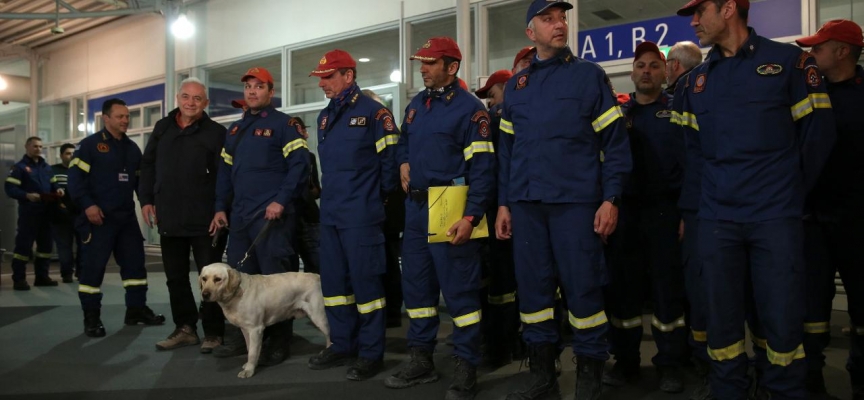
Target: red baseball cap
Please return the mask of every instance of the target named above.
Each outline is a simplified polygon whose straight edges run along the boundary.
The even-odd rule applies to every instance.
[[[665,63],[666,62],[666,58],[657,45],[654,42],[646,41],[639,44],[635,49],[634,62],[646,53],[654,53],[658,55],[661,60]]]
[[[697,6],[709,0],[691,0],[681,8],[677,11],[677,15],[682,16],[691,16],[695,13]],[[750,9],[750,4],[749,0],[734,0],[738,7],[745,9]]]
[[[453,58],[460,61],[462,60],[462,54],[457,44],[452,38],[446,37],[435,37],[428,40],[424,45],[419,48],[415,54],[410,57],[411,60],[418,60],[428,62],[433,62],[445,56]]]
[[[506,83],[509,78],[513,77],[511,71],[507,70],[498,70],[490,75],[483,87],[475,91],[478,98],[483,99],[487,98],[488,91],[495,85],[501,83]]]
[[[241,79],[241,82],[245,82],[248,78],[253,77],[265,83],[273,84],[274,82],[273,78],[269,71],[264,68],[258,67],[251,67]]]
[[[528,56],[534,53],[536,53],[536,48],[533,46],[526,46],[518,52],[515,58],[513,64],[514,69],[519,62],[519,61]]]
[[[864,47],[864,37],[862,37],[862,30],[860,26],[852,21],[841,19],[836,19],[826,22],[814,35],[795,40],[801,46],[810,47],[832,40],[850,44],[855,46]]]
[[[244,109],[248,106],[247,105],[246,101],[243,99],[236,99],[231,101],[231,103],[232,107],[240,109]]]
[[[331,75],[339,69],[346,68],[356,68],[356,63],[349,53],[343,50],[335,49],[325,54],[320,60],[317,68],[310,73],[310,76],[326,77]]]

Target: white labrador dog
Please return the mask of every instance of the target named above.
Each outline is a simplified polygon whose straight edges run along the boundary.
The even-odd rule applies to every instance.
[[[204,301],[215,301],[220,305],[227,320],[242,330],[248,350],[248,359],[238,377],[247,378],[253,377],[259,358],[264,327],[292,318],[297,319],[308,316],[315,326],[325,335],[327,346],[331,344],[329,336],[329,325],[326,317],[319,275],[308,273],[291,272],[269,275],[251,275],[240,272],[223,263],[216,263],[204,267],[199,277],[201,294]]]

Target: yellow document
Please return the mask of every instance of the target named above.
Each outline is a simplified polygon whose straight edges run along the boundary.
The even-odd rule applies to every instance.
[[[463,218],[467,202],[468,186],[444,186],[442,187],[430,187],[428,195],[429,213],[428,243],[437,243],[448,242],[452,240],[452,236],[447,237],[446,232],[457,222]],[[474,239],[488,237],[489,233],[486,216],[484,215],[478,226],[474,227],[470,238]]]

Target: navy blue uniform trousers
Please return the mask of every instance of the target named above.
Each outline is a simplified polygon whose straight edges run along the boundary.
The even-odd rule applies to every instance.
[[[439,291],[443,296],[454,324],[453,342],[455,355],[475,366],[480,364],[480,334],[481,306],[480,297],[481,275],[480,242],[471,240],[464,244],[456,246],[446,243],[428,243],[428,207],[426,201],[415,201],[408,199],[406,203],[406,223],[403,238],[402,260],[403,264],[402,274],[403,296],[410,322],[407,338],[409,347],[418,347],[431,351],[435,347],[438,328],[440,323],[438,315]]]
[[[689,323],[691,331],[689,341],[693,355],[706,363],[710,361],[707,350],[707,311],[705,287],[702,279],[703,267],[698,251],[698,240],[699,220],[694,212],[684,211],[682,217],[684,224],[684,234],[681,246],[682,258],[684,269],[686,293],[689,304]]]
[[[296,267],[291,261],[291,257],[294,253],[291,245],[295,221],[295,214],[284,214],[278,219],[272,220],[267,231],[250,251],[251,246],[268,221],[263,218],[263,212],[254,215],[252,220],[243,220],[239,218],[232,218],[231,227],[226,253],[228,264],[239,271],[249,274],[261,274],[265,275],[288,272]],[[248,250],[250,256],[239,266]]]
[[[109,216],[103,220],[103,224],[98,226],[90,224],[83,212],[78,218],[76,225],[84,243],[83,250],[84,260],[79,278],[79,297],[84,311],[100,309],[103,295],[101,288],[107,264],[112,254],[120,268],[120,274],[125,291],[125,303],[127,307],[144,307],[146,303],[146,293],[148,288],[143,243],[144,239],[136,218],[132,216],[113,218]]]
[[[530,345],[559,342],[559,332],[554,317],[556,291],[559,286],[563,289],[567,303],[569,321],[574,333],[572,346],[574,354],[602,360],[608,359],[608,344],[605,337],[608,327],[602,288],[608,282],[601,239],[593,230],[594,217],[599,204],[548,204],[516,202],[510,204],[512,223],[515,268],[518,287],[520,317],[523,323],[523,339]]]
[[[15,245],[12,263],[12,278],[14,282],[25,280],[26,276],[26,265],[31,258],[33,243],[36,242],[36,252],[34,262],[34,273],[37,278],[44,279],[49,278],[49,266],[52,247],[52,239],[50,218],[46,212],[23,212],[18,215]]]
[[[759,328],[764,334],[767,361],[760,384],[771,392],[773,399],[806,398],[806,392],[803,384],[806,373],[802,341],[805,304],[805,293],[803,251],[803,228],[801,218],[785,218],[756,223],[739,223],[724,221],[701,220],[699,226],[699,253],[703,260],[703,279],[707,292],[708,318],[707,334],[709,355],[712,360],[711,386],[713,395],[721,399],[737,400],[746,398],[749,384],[746,374],[748,362],[744,346],[744,323],[747,318],[748,286],[752,285],[752,297]]]

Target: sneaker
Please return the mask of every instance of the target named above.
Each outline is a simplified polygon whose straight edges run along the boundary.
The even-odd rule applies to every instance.
[[[453,382],[449,387],[445,394],[445,400],[473,400],[477,391],[477,385],[476,368],[460,357],[456,356],[456,366],[455,366]]]
[[[346,353],[339,353],[332,350],[332,347],[328,347],[310,358],[307,364],[308,368],[314,370],[322,370],[344,365],[346,364],[351,357]]]
[[[34,286],[41,287],[47,287],[58,286],[58,282],[46,276],[47,277],[36,277],[34,280]]]
[[[15,281],[13,285],[13,289],[15,290],[22,291],[28,291],[31,289],[30,285],[25,281],[27,280],[21,280],[19,281]]]
[[[186,346],[195,345],[199,344],[200,341],[196,331],[188,325],[184,325],[175,329],[166,339],[156,343],[157,350],[170,350]]]
[[[659,386],[662,391],[668,393],[681,393],[684,389],[683,379],[679,368],[670,366],[671,367],[659,367],[660,377],[660,382]]]
[[[385,379],[384,383],[386,387],[398,389],[405,388],[424,383],[431,383],[437,381],[439,377],[435,370],[434,363],[432,357],[432,351],[415,347],[410,348],[411,356],[411,361],[395,374],[390,376]]]
[[[219,336],[205,336],[200,348],[200,353],[204,354],[208,354],[212,353],[214,349],[222,344],[223,337]]]
[[[358,358],[346,372],[346,380],[363,381],[372,378],[380,372],[383,368],[383,360],[380,359],[376,360],[371,360],[363,358]]]
[[[155,314],[149,307],[145,306],[143,307],[127,307],[124,322],[127,325],[136,325],[139,323],[146,325],[162,325],[165,321],[165,317],[160,314]]]

